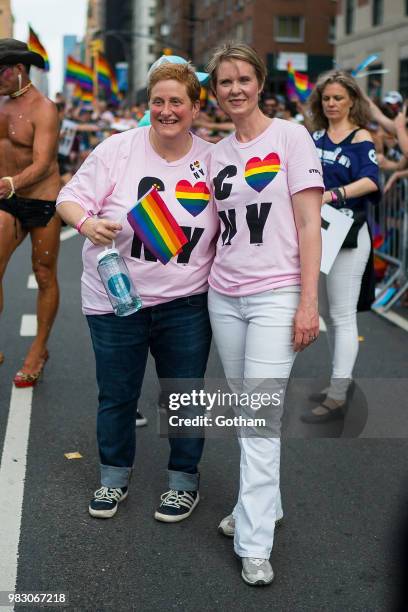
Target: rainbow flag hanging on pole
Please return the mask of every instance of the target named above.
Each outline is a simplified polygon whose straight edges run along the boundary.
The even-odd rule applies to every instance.
[[[50,67],[48,54],[44,47],[40,42],[39,38],[30,25],[29,26],[29,36],[27,44],[30,50],[34,52],[39,54],[43,59],[45,64],[44,69],[45,71],[49,71]]]
[[[109,91],[111,90],[111,69],[109,64],[105,56],[103,56],[100,52],[96,54],[95,64],[95,68],[97,75],[98,82],[99,86]]]
[[[67,61],[65,78],[66,82],[80,85],[83,91],[93,92],[93,72],[91,68],[80,62],[71,56],[68,56]]]
[[[288,62],[287,67],[288,74],[287,85],[287,94],[289,97],[296,96],[303,102],[305,102],[309,96],[312,90],[311,84],[309,82],[308,76],[295,71],[291,62]]]
[[[93,101],[93,93],[88,91],[84,91],[79,84],[76,84],[72,95],[74,99],[75,99],[84,103],[92,103]]]
[[[135,233],[152,254],[160,260],[163,265],[167,264],[173,256],[179,253],[188,241],[184,233],[168,209],[164,201],[161,197],[157,189],[153,188],[127,213],[127,219]]]
[[[116,77],[112,68],[105,56],[100,51],[97,55],[95,63],[95,70],[97,75],[98,85],[105,90],[105,92],[110,101],[116,104],[119,102],[119,91]]]

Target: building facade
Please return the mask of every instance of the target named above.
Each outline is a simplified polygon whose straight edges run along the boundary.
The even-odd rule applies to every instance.
[[[347,69],[353,69],[370,54],[375,54],[379,57],[368,69],[372,74],[359,80],[360,84],[372,95],[382,97],[387,90],[399,90],[406,98],[408,94],[408,0],[342,0],[338,5],[338,13],[336,27],[336,62],[338,66]]]
[[[132,54],[134,58],[133,67],[133,90],[137,98],[142,99],[145,97],[144,91],[146,86],[146,75],[151,65],[157,57],[156,40],[156,16],[157,4],[156,0],[133,0],[133,21]]]
[[[336,7],[332,0],[263,0],[203,0],[199,3],[192,0],[166,0],[164,5],[157,28],[165,26],[168,45],[176,53],[192,59],[197,67],[203,68],[216,47],[224,42],[231,40],[246,42],[255,48],[268,66],[268,78],[267,89],[284,94],[287,75],[287,62],[291,61],[297,70],[308,73],[312,81],[323,71],[333,67]]]
[[[85,54],[82,59],[89,67],[91,64],[94,51],[94,45],[95,41],[100,41],[100,50],[104,52],[104,42],[102,32],[105,27],[105,10],[106,0],[88,0],[86,23],[86,27],[84,39],[84,46]]]
[[[13,36],[13,18],[11,10],[10,0],[0,0],[0,38],[9,38]]]

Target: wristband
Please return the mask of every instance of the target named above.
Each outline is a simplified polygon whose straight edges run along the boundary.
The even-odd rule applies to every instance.
[[[331,201],[339,202],[341,204],[343,204],[345,200],[339,188],[336,188],[332,190],[333,195],[334,194],[335,198],[336,199]]]
[[[337,202],[338,198],[336,193],[334,191],[330,191],[331,197],[331,202]]]
[[[13,179],[11,176],[5,176],[0,179],[8,181],[11,189],[10,195],[6,196],[6,199],[10,199],[15,193],[15,191]]]
[[[93,217],[88,213],[86,213],[78,222],[75,226],[75,229],[79,232],[77,233],[81,233],[81,231],[80,231],[82,226],[85,222],[87,219]]]

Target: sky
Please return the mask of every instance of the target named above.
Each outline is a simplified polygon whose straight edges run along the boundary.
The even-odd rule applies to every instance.
[[[87,0],[11,0],[12,11],[14,18],[14,38],[27,42],[28,36],[28,23],[34,29],[47,52],[50,60],[49,87],[49,95],[52,99],[56,92],[61,90],[63,78],[63,35],[68,34],[76,35],[82,38],[85,32]]]

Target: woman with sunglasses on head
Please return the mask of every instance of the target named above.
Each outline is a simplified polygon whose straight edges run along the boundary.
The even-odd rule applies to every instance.
[[[284,387],[290,373],[296,353],[315,340],[319,332],[317,292],[321,250],[320,210],[323,187],[320,165],[313,142],[305,128],[297,124],[264,115],[259,107],[259,99],[266,77],[266,68],[254,50],[243,43],[230,43],[216,51],[208,65],[214,92],[221,107],[235,125],[235,132],[213,147],[210,158],[210,176],[214,199],[221,222],[221,231],[209,280],[209,309],[214,337],[230,387],[246,390],[275,389],[275,382]],[[280,456],[280,414],[270,404],[268,430],[245,437],[246,427],[238,430],[241,452],[239,496],[233,513],[221,521],[219,529],[224,535],[234,536],[234,550],[242,559],[242,578],[250,585],[270,584],[274,576],[269,558],[273,544],[275,521],[283,518],[279,486]],[[237,408],[246,413],[241,403]]]
[[[62,190],[58,199],[58,211],[62,218],[86,237],[83,253],[82,299],[95,353],[99,396],[97,434],[100,458],[101,487],[96,491],[88,509],[92,517],[113,518],[120,502],[126,498],[135,455],[135,418],[149,350],[154,358],[158,376],[162,380],[171,379],[171,383],[196,387],[204,376],[211,342],[211,332],[207,307],[207,280],[214,253],[214,242],[217,226],[206,185],[207,159],[211,145],[191,133],[192,122],[199,112],[200,83],[192,68],[186,63],[177,65],[159,60],[149,76],[148,89],[151,126],[137,128],[108,138],[93,151],[70,182]],[[170,523],[181,521],[189,516],[199,501],[199,478],[198,467],[204,444],[202,437],[170,437],[170,455],[168,467],[169,490],[161,496],[161,502],[154,515],[157,520]],[[181,252],[164,265],[147,249],[125,219],[127,213],[154,186],[188,240]],[[115,316],[97,271],[97,257],[112,240],[127,264],[131,278],[142,299],[142,309],[125,317]],[[195,411],[190,405],[184,411]]]
[[[370,134],[365,127],[371,121],[368,103],[352,76],[342,71],[332,71],[320,77],[309,99],[310,116],[315,128],[313,136],[322,165],[325,188],[322,202],[333,206],[353,218],[353,225],[328,275],[322,275],[321,296],[322,313],[327,322],[330,345],[333,351],[332,371],[329,387],[310,397],[319,404],[300,418],[307,423],[320,423],[343,418],[349,393],[352,389],[352,374],[358,351],[357,310],[369,310],[374,297],[374,276],[372,256],[372,243],[367,221],[366,212],[368,201],[378,201],[379,179],[375,148]]]

